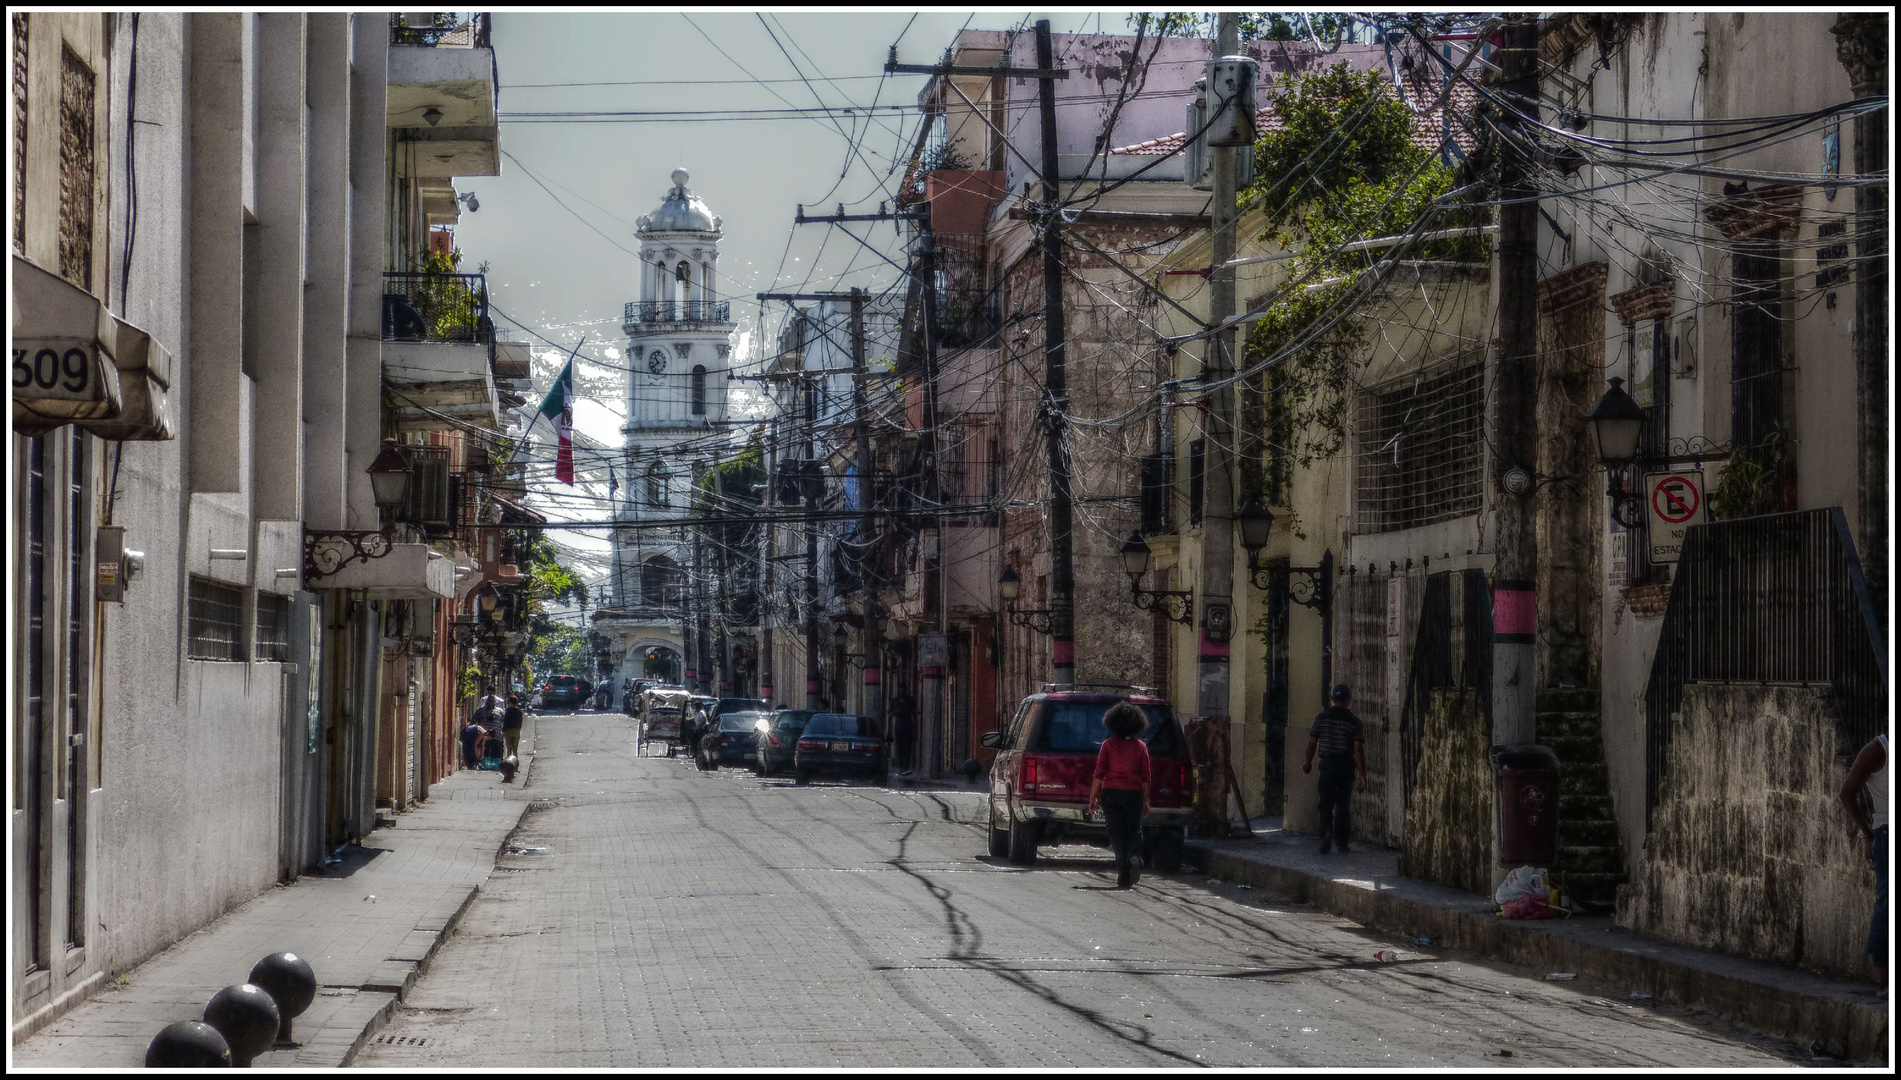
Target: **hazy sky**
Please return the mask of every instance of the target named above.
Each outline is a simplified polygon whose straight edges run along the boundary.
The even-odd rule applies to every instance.
[[[503,157],[501,176],[458,178],[459,190],[476,193],[479,211],[463,213],[456,233],[466,271],[486,261],[498,328],[513,329],[505,315],[566,346],[586,335],[582,357],[622,363],[621,312],[637,290],[633,221],[659,205],[676,166],[691,172],[690,188],[724,219],[717,287],[746,333],[758,322],[757,292],[884,287],[899,277],[893,266],[829,225],[793,225],[795,208],[864,212],[893,197],[917,131],[916,97],[924,75],[881,75],[888,51],[895,42],[901,63],[934,63],[961,28],[1006,29],[1048,17],[1055,32],[1126,32],[1125,13],[855,9],[848,12],[650,11],[611,13],[497,12],[493,18]],[[619,446],[623,376],[609,367],[576,363],[576,427],[599,442]],[[530,501],[553,518],[603,518],[604,474],[595,486],[544,489]],[[563,531],[551,535],[579,558],[575,568],[593,582],[607,572],[605,536]],[[865,116],[718,119],[747,111],[813,107],[903,105],[911,108]],[[510,114],[574,112],[712,111],[713,117],[624,117],[615,122],[539,122]],[[898,256],[897,232],[891,224],[848,226],[887,256]],[[537,357],[536,394],[544,390],[559,361]]]

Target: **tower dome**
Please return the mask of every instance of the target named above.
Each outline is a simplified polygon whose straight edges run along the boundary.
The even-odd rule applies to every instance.
[[[671,175],[674,186],[667,192],[661,205],[653,211],[636,219],[636,229],[639,234],[654,232],[694,232],[718,234],[723,220],[714,215],[703,201],[691,193],[687,186],[690,174],[683,168],[676,168]]]

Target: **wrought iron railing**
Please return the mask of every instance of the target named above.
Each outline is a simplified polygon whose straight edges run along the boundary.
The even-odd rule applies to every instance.
[[[998,290],[989,287],[985,280],[985,264],[982,252],[969,252],[954,246],[940,244],[933,251],[931,265],[936,286],[934,331],[939,345],[946,348],[964,348],[991,344],[1001,326],[1001,299]]]
[[[729,322],[730,301],[635,301],[626,303],[624,311],[624,324],[720,323]]]
[[[1647,747],[1647,815],[1655,812],[1669,760],[1672,716],[1681,706],[1683,686],[1692,681],[1828,684],[1850,748],[1859,748],[1885,727],[1888,701],[1888,667],[1884,638],[1841,507],[1831,507],[1691,526],[1687,532],[1646,691]]]
[[[485,278],[483,274],[456,274],[385,272],[384,318],[382,336],[384,340],[446,342],[487,343],[492,337]]]
[[[390,45],[446,48],[491,48],[490,14],[485,12],[434,12],[420,13],[427,24],[415,25],[417,13],[392,13]]]

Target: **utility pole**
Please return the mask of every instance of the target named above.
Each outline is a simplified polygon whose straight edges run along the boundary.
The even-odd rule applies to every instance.
[[[815,453],[817,418],[815,394],[808,378],[801,378],[800,384],[804,397],[806,440],[802,481],[806,515],[806,557],[804,602],[806,673],[806,709],[818,710],[822,707],[820,696],[819,661],[820,651],[818,622],[819,584],[817,564],[819,499],[821,486]]]
[[[1065,441],[1067,407],[1066,350],[1063,298],[1060,193],[1053,79],[1038,78],[1042,147],[1042,193],[1045,204],[1042,227],[1045,340],[1045,391],[1041,407],[1046,433],[1051,493],[1050,518],[1051,560],[1051,662],[1053,682],[1066,684],[1075,682],[1074,629],[1074,588],[1072,554],[1072,497]],[[1036,22],[1037,69],[1046,72],[1054,68],[1053,46],[1049,19]]]
[[[686,659],[685,684],[688,688],[706,692],[702,669],[706,663],[701,641],[703,578],[703,557],[700,530],[689,525],[692,547],[692,562],[689,610],[684,636]]]
[[[1198,598],[1196,711],[1203,719],[1204,742],[1202,752],[1211,768],[1197,799],[1197,831],[1205,835],[1225,835],[1227,802],[1226,769],[1230,699],[1230,640],[1233,624],[1235,470],[1234,391],[1228,381],[1235,373],[1235,328],[1217,330],[1203,349],[1202,382],[1218,387],[1206,397],[1203,417],[1205,454],[1201,567]],[[1234,256],[1236,209],[1236,146],[1211,144],[1211,319],[1218,327],[1236,313]],[[1222,11],[1217,21],[1216,59],[1239,52],[1238,15]],[[1217,84],[1212,66],[1207,89],[1211,110],[1242,108],[1240,87]]]
[[[1525,744],[1534,742],[1537,537],[1532,477],[1536,463],[1537,202],[1527,159],[1531,143],[1529,125],[1538,122],[1537,17],[1531,13],[1508,15],[1501,36],[1501,89],[1516,96],[1529,120],[1509,127],[1498,157],[1500,199],[1498,312],[1499,328],[1496,386],[1494,486],[1497,521],[1493,591],[1493,669],[1491,695],[1494,743]]]
[[[759,671],[759,696],[770,705],[777,705],[774,669],[774,636],[772,611],[776,576],[777,527],[772,520],[772,509],[777,503],[778,465],[776,427],[768,427],[765,449],[765,474],[767,483],[763,501],[767,511],[767,520],[761,524],[761,535],[764,548],[761,557],[763,563],[761,575],[762,582],[758,608],[762,626]]]
[[[1878,625],[1888,635],[1887,603],[1889,538],[1888,443],[1891,427],[1888,411],[1888,353],[1889,349],[1887,203],[1887,185],[1860,184],[1854,190],[1856,228],[1855,311],[1851,338],[1857,376],[1858,463],[1857,544],[1863,575],[1870,591]],[[1857,98],[1886,97],[1889,91],[1887,40],[1889,13],[1852,13],[1841,15],[1831,31],[1838,37],[1838,58],[1850,75],[1851,89]],[[1889,110],[1860,113],[1853,121],[1854,171],[1859,180],[1889,172]]]
[[[936,254],[931,205],[927,202],[922,205],[920,268],[922,275],[922,359],[925,369],[923,430],[919,440],[926,471],[923,480],[931,505],[943,504],[938,466],[938,370],[936,322],[938,317],[935,278]],[[936,776],[947,710],[945,699],[945,666],[940,664],[920,665],[920,693],[916,695],[918,714],[912,734],[911,759],[905,766],[915,770],[922,764],[927,776]],[[935,641],[946,640],[941,562],[942,514],[933,514],[924,533],[932,541],[919,543],[924,569],[923,594],[926,619]],[[928,746],[933,750],[920,762],[919,748]]]
[[[852,326],[851,343],[853,352],[856,462],[860,509],[858,542],[866,547],[859,561],[859,574],[864,594],[864,622],[863,713],[883,723],[882,687],[881,683],[882,631],[876,587],[878,556],[872,503],[873,481],[873,462],[870,445],[864,290],[854,287],[850,292]]]
[[[718,643],[716,655],[719,662],[717,685],[721,697],[730,696],[734,691],[735,682],[732,662],[732,645],[730,628],[727,623],[728,598],[731,593],[731,563],[725,539],[726,533],[723,521],[727,514],[723,491],[723,474],[716,452],[713,470],[713,483],[714,497],[711,515],[716,524],[714,557],[717,577],[714,603],[713,618]]]

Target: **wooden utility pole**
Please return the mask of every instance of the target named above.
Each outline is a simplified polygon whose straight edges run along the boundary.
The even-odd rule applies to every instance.
[[[1041,407],[1050,473],[1051,607],[1051,680],[1060,684],[1075,682],[1074,629],[1074,588],[1072,554],[1072,495],[1065,437],[1068,406],[1061,236],[1061,197],[1053,79],[1041,78],[1038,83],[1042,146],[1042,231],[1045,339],[1045,390]],[[1046,72],[1054,68],[1053,45],[1049,20],[1039,20],[1035,25],[1038,68]]]
[[[801,477],[806,513],[806,545],[804,601],[806,709],[818,710],[823,707],[820,696],[819,660],[820,652],[818,620],[819,599],[817,514],[820,507],[821,484],[815,455],[817,416],[815,395],[808,375],[799,382],[804,398],[805,428],[805,451]]]
[[[870,447],[868,389],[869,372],[866,354],[865,295],[863,289],[853,288],[850,293],[857,482],[860,513],[857,541],[865,549],[858,562],[864,609],[863,646],[864,652],[862,713],[883,722],[882,688],[881,684],[882,628],[876,586],[878,547],[874,542],[876,525],[872,503],[874,486],[873,461]]]
[[[767,520],[760,525],[763,542],[761,584],[758,609],[761,622],[761,634],[759,672],[759,696],[773,707],[777,704],[774,670],[775,661],[772,610],[776,580],[776,526],[772,519],[772,508],[777,502],[778,469],[777,440],[770,426],[764,448],[764,473],[767,483],[763,501],[767,509]]]
[[[1889,353],[1887,203],[1887,186],[1862,184],[1855,187],[1855,312],[1851,339],[1857,375],[1858,464],[1857,545],[1862,569],[1883,634],[1887,634],[1887,608],[1889,532],[1888,449],[1891,421],[1888,410]],[[1887,41],[1890,15],[1886,13],[1843,13],[1831,30],[1838,37],[1838,57],[1850,76],[1852,92],[1859,98],[1887,96],[1889,89]],[[1889,109],[1861,113],[1853,120],[1854,172],[1858,179],[1889,173]]]
[[[1534,742],[1537,541],[1534,487],[1529,481],[1536,471],[1537,255],[1537,201],[1530,170],[1531,130],[1520,124],[1507,126],[1499,154],[1500,179],[1498,321],[1493,488],[1497,522],[1493,592],[1493,671],[1491,692],[1493,741],[1498,744],[1524,744]],[[1533,13],[1508,15],[1502,32],[1500,88],[1513,95],[1533,124],[1538,120],[1537,19]],[[1524,482],[1507,486],[1506,476],[1521,469]]]
[[[1230,707],[1230,639],[1233,627],[1235,445],[1234,392],[1229,381],[1236,371],[1235,354],[1236,330],[1230,326],[1215,333],[1205,344],[1202,368],[1203,384],[1217,386],[1205,399],[1204,425],[1205,453],[1201,572],[1199,585],[1197,639],[1198,679],[1196,712],[1202,717],[1203,755],[1210,767],[1198,798],[1197,833],[1225,836],[1227,805],[1225,782]],[[1211,321],[1219,325],[1236,313],[1235,269],[1229,265],[1234,256],[1236,209],[1236,146],[1211,145]],[[1231,56],[1239,52],[1238,14],[1224,11],[1218,15],[1215,57]],[[1242,108],[1233,87],[1218,87],[1211,69],[1207,90],[1211,110]]]

